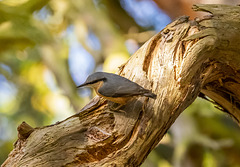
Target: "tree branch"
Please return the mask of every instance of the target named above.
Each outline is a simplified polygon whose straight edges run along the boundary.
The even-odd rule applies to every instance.
[[[214,5],[195,5],[193,10],[210,12],[212,14],[202,19],[188,20],[188,17],[182,17],[173,22],[147,42],[128,60],[128,62],[120,67],[119,74],[133,81],[146,88],[151,89],[158,95],[156,100],[141,97],[128,103],[123,109],[126,113],[109,111],[107,100],[96,97],[79,113],[53,125],[40,128],[35,128],[27,139],[17,141],[16,146],[2,166],[45,166],[43,167],[73,166],[139,166],[144,160],[150,152],[158,143],[182,111],[194,101],[200,92],[202,96],[208,96],[225,111],[226,111],[239,123],[240,117],[239,106],[240,62],[240,37],[240,6]]]

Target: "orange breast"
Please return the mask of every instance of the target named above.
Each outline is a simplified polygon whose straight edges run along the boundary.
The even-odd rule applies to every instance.
[[[96,92],[99,96],[104,98],[115,103],[121,104],[124,105],[133,97],[108,97],[101,95],[97,90]]]
[[[117,98],[112,97],[108,97],[101,95],[98,91],[98,89],[102,86],[103,82],[104,81],[99,82],[91,86],[95,89],[95,91],[99,96],[104,98],[115,103],[116,103],[124,105],[130,100],[131,100],[132,97],[115,97]]]
[[[130,97],[119,97],[115,98],[111,97],[106,97],[99,94],[99,96],[103,97],[108,100],[113,102],[116,103],[124,105],[132,98]]]

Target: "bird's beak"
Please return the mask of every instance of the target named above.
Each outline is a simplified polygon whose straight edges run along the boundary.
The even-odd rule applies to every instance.
[[[87,85],[87,83],[84,83],[78,86],[76,87],[79,88]]]

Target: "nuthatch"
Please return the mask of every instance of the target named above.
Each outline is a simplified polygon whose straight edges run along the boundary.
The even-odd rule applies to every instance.
[[[92,74],[91,74],[84,83],[78,86],[77,88],[84,86],[89,86],[95,89],[96,93],[100,96],[112,102],[117,103],[122,105],[119,106],[122,106],[126,104],[132,98],[138,96],[144,96],[156,99],[156,95],[149,90],[145,89],[141,86],[125,78],[115,74],[103,72],[97,72]]]

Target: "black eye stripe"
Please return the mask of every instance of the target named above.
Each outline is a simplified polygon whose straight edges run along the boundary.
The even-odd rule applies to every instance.
[[[96,83],[100,81],[104,81],[106,79],[104,78],[100,79],[99,79],[92,82],[87,83],[89,84],[93,84]]]

